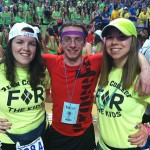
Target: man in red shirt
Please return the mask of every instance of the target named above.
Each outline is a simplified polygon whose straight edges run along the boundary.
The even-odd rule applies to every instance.
[[[94,150],[95,146],[95,141],[94,128],[92,122],[92,117],[91,113],[92,109],[93,101],[94,98],[93,95],[97,82],[98,77],[100,73],[102,57],[102,54],[96,55],[94,56],[82,57],[82,49],[86,42],[86,38],[88,33],[85,27],[79,22],[73,21],[69,23],[63,25],[61,32],[61,44],[65,54],[61,56],[43,55],[44,60],[45,58],[47,68],[48,68],[51,78],[52,83],[51,87],[53,104],[53,114],[52,123],[48,137],[49,141],[47,144],[49,144],[49,149],[56,150],[84,150],[82,149],[90,150]]]

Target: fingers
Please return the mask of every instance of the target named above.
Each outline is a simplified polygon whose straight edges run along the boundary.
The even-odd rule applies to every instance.
[[[5,133],[5,130],[7,130],[11,128],[12,124],[7,121],[9,120],[0,118],[0,133]]]
[[[139,94],[139,96],[149,95],[150,91],[149,86],[145,84],[142,84],[141,86],[141,90]]]
[[[150,86],[148,86],[145,88],[145,92],[143,92],[143,95],[148,96],[146,95],[150,95]]]
[[[135,92],[139,90],[137,89],[140,89],[139,92],[140,90],[139,95],[140,96],[145,96],[150,94],[150,85],[146,84],[148,83],[143,83],[141,84],[139,79],[137,79],[134,89]]]
[[[135,138],[130,138],[129,141],[131,145],[138,145],[136,146],[141,147],[145,145],[147,140],[147,138],[145,139],[144,135],[139,135],[139,137]]]
[[[141,96],[145,95],[149,95],[150,93],[150,77],[149,73],[150,71],[150,67],[147,68],[146,66],[146,70],[145,68],[140,74],[136,82],[136,84],[134,90],[137,91],[137,90],[140,91],[139,94]]]
[[[142,143],[136,146],[141,147],[142,147],[146,145],[146,142],[144,142]]]
[[[136,146],[141,147],[145,145],[147,141],[148,137],[148,133],[145,126],[142,124],[140,124],[135,127],[140,130],[136,133],[130,136],[129,137],[129,141],[131,144],[132,145],[138,145]]]
[[[0,127],[0,133],[6,133],[6,130],[5,130]]]

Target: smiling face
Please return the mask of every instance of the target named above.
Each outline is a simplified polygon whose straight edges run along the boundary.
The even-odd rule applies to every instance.
[[[117,67],[123,67],[123,66],[127,60],[131,45],[132,41],[132,37],[126,36],[119,31],[119,30],[115,28],[111,28],[109,32],[109,34],[107,34],[106,39],[106,49],[107,53],[111,56],[114,62],[114,65]]]
[[[82,50],[85,44],[85,39],[82,35],[78,34],[69,34],[72,33],[79,33],[84,34],[83,29],[79,27],[69,26],[63,28],[62,33],[68,32],[69,33],[67,36],[67,34],[62,37],[61,42],[64,52],[65,61],[67,65],[72,66],[79,65],[81,63],[82,59]]]
[[[36,39],[33,37],[31,37],[23,36],[22,35],[20,36],[15,37],[12,41],[12,53],[14,57],[15,61],[15,63],[16,67],[25,68],[29,67],[30,62],[33,60],[36,52]]]

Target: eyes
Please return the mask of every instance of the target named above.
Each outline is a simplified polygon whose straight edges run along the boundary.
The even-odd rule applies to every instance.
[[[66,36],[62,38],[62,42],[65,44],[71,44],[73,39],[70,37]],[[75,37],[74,40],[75,44],[80,45],[80,44],[84,44],[84,38],[82,37]]]
[[[106,40],[113,40],[115,38],[119,41],[124,41],[128,39],[129,38],[131,38],[129,36],[121,35],[115,36],[111,35],[107,35],[109,36],[106,36]]]
[[[36,42],[35,41],[31,41],[27,44],[30,46],[36,47],[34,46],[36,46]],[[16,44],[21,45],[25,44],[26,43],[22,40],[18,40],[17,39]]]

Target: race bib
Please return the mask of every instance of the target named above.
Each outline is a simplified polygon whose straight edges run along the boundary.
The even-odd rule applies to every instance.
[[[16,146],[16,150],[44,150],[43,142],[40,136],[39,138],[38,138],[31,143],[27,145],[20,146],[19,142],[17,142]]]
[[[61,122],[69,124],[76,124],[77,120],[78,113],[79,109],[79,104],[74,104],[66,102],[64,102],[64,104],[62,116]]]

